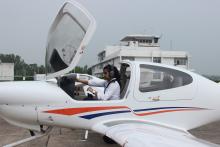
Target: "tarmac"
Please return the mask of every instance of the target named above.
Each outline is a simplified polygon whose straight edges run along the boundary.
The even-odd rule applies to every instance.
[[[53,128],[53,129],[49,134],[49,135],[18,146],[16,147],[119,147],[119,145],[115,144],[107,144],[102,140],[102,136],[96,133],[89,131],[88,139],[85,142],[84,137],[85,130],[77,130],[62,128]],[[0,146],[1,146],[26,138],[30,136],[30,134],[28,130],[13,126],[9,124],[5,121],[1,119],[0,120]],[[220,122],[216,122],[190,131],[191,133],[199,138],[206,140],[213,143],[220,144]]]

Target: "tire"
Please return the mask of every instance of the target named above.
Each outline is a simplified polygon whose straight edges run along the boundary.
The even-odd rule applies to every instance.
[[[110,138],[106,136],[103,136],[103,141],[108,144],[116,144],[116,142]]]

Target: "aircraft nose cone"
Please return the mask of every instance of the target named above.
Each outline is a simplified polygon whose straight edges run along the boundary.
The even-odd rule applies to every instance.
[[[4,105],[9,104],[7,105],[14,104],[24,104],[25,101],[30,101],[31,99],[31,94],[32,96],[31,89],[31,85],[26,82],[1,82],[0,85],[0,105]],[[29,95],[29,100],[28,98]]]
[[[28,104],[33,103],[35,102],[34,95],[35,97],[39,96],[40,94],[39,90],[41,90],[40,87],[41,86],[36,86],[32,81],[28,82],[23,82],[24,81],[20,82],[4,82],[0,83],[0,105],[13,105]],[[37,94],[38,91],[38,95]]]
[[[4,104],[13,105],[39,105],[44,104],[42,105],[49,104],[59,104],[64,103],[70,99],[68,95],[54,83],[49,83],[45,81],[24,81],[20,82],[1,82],[0,85],[0,105],[6,105]]]

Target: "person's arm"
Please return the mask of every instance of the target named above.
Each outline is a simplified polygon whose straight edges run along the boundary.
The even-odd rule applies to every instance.
[[[104,87],[106,83],[106,81],[102,79],[96,78],[89,80],[88,83],[89,86],[100,87]]]
[[[76,81],[79,82],[80,82],[84,84],[88,85],[88,80],[84,80],[76,78]]]

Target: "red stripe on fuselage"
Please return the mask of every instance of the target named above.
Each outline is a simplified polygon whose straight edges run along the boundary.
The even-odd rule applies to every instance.
[[[104,110],[119,109],[125,108],[128,109],[128,107],[124,106],[111,106],[107,107],[90,107],[76,108],[72,108],[60,109],[54,110],[44,111],[44,112],[57,114],[68,115],[73,115],[87,112],[91,112],[95,111]]]

